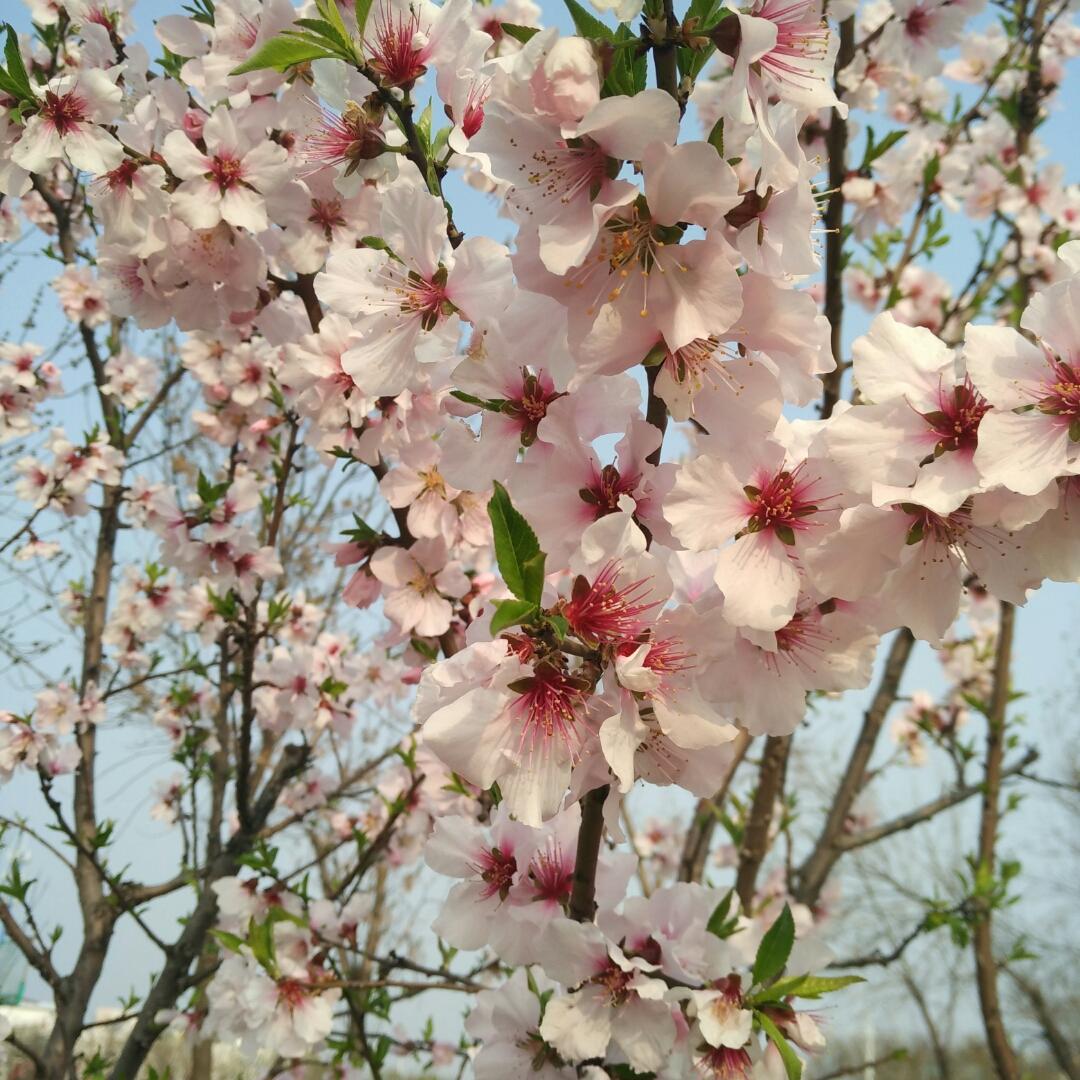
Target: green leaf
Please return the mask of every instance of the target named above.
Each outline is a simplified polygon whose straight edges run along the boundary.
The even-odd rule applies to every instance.
[[[279,36],[267,42],[242,64],[231,71],[230,75],[239,75],[258,70],[271,69],[281,72],[294,65],[335,55],[328,48],[314,43],[314,41],[290,36]]]
[[[524,588],[526,597],[530,602],[538,604],[542,596],[545,574],[546,553],[540,552],[525,561],[522,567],[524,579]]]
[[[372,4],[372,0],[356,0],[355,7],[355,14],[358,34],[362,39]]]
[[[491,621],[491,633],[494,635],[511,626],[528,621],[538,610],[537,605],[527,600],[512,599],[512,600],[495,600],[496,611]]]
[[[756,1016],[762,1030],[777,1049],[785,1068],[788,1080],[801,1080],[803,1068],[801,1060],[796,1055],[787,1039],[779,1030],[771,1019],[763,1013],[757,1013]]]
[[[536,557],[543,556],[536,536],[526,520],[513,506],[506,489],[497,481],[487,509],[492,523],[497,564],[507,586],[516,598],[539,604],[540,594],[536,587],[538,582],[542,588],[542,576],[538,580]],[[542,575],[542,561],[539,568]]]
[[[723,938],[730,936],[738,921],[738,914],[733,918],[729,918],[731,908],[734,897],[734,892],[732,888],[719,903],[712,913],[707,923],[706,928],[708,932],[718,937]]]
[[[868,169],[873,163],[907,134],[907,130],[899,130],[891,132],[879,143],[875,143],[873,128],[867,127],[867,144],[860,169]]]
[[[245,944],[243,939],[232,933],[212,928],[211,933],[225,948],[234,953],[239,953],[243,945]]]
[[[780,1001],[788,997],[816,999],[825,994],[837,991],[851,985],[866,981],[862,977],[854,975],[833,977],[815,976],[807,974],[779,980],[774,983],[764,992],[753,996],[752,1003],[756,1005],[768,1001]]]
[[[6,69],[0,69],[0,88],[20,100],[36,101],[34,93],[21,56],[17,33],[11,25],[6,23],[2,25],[6,33],[6,39],[4,51]]]
[[[627,25],[621,23],[613,35],[614,52],[609,73],[605,79],[602,89],[602,96],[607,97],[621,95],[632,96],[644,89],[647,81],[647,65],[645,53],[637,54],[641,41],[637,34]]]
[[[795,927],[789,906],[785,904],[783,910],[761,940],[755,959],[752,973],[753,985],[760,985],[778,976],[782,971],[790,955],[795,940]]]
[[[351,53],[353,49],[350,31],[345,24],[336,0],[316,0],[316,6],[319,12],[332,28],[336,37],[340,39],[341,44],[345,47],[347,53]]]
[[[532,37],[539,33],[539,28],[504,22],[500,24],[502,31],[515,40],[523,44],[528,42]]]
[[[716,149],[720,157],[724,158],[724,118],[720,117],[716,122],[709,133],[707,141]]]
[[[254,957],[259,964],[272,974],[276,973],[276,967],[273,928],[273,922],[269,919],[259,924],[252,920],[249,926],[248,944]]]
[[[590,13],[575,0],[563,0],[566,6],[578,34],[587,39],[605,41],[613,43],[616,41],[616,35],[608,26]]]
[[[923,183],[924,189],[929,190],[932,188],[940,171],[941,161],[939,155],[935,154],[927,163],[923,171]]]

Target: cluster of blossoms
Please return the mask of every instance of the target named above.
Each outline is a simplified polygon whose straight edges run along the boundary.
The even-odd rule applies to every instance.
[[[0,777],[21,767],[51,776],[86,767],[78,736],[105,721],[110,697],[144,688],[180,773],[160,785],[154,816],[185,831],[199,792],[217,782],[215,830],[231,826],[237,849],[199,889],[214,899],[224,959],[176,1024],[299,1059],[331,1037],[365,959],[357,928],[374,918],[368,895],[325,873],[322,898],[278,877],[261,848],[258,879],[236,877],[241,856],[305,816],[319,860],[343,850],[457,878],[434,928],[453,949],[488,949],[516,974],[498,987],[487,964],[469,1027],[480,1079],[626,1075],[727,1080],[788,1070],[824,1043],[815,1020],[793,1006],[850,982],[813,975],[828,961],[807,908],[785,905],[782,885],[743,899],[690,881],[628,896],[635,857],[605,851],[631,789],[648,783],[711,797],[755,736],[787,737],[803,723],[811,696],[867,686],[882,637],[901,628],[945,651],[958,693],[942,705],[919,696],[893,734],[917,760],[923,732],[947,741],[963,722],[965,695],[983,695],[994,631],[978,614],[981,596],[1019,605],[1045,581],[1080,581],[1080,241],[1072,241],[1080,199],[1003,111],[946,117],[947,80],[984,82],[1008,98],[1030,67],[1006,34],[967,31],[980,3],[921,0],[829,8],[865,42],[838,65],[839,38],[816,0],[696,10],[683,24],[653,3],[619,2],[620,34],[578,12],[576,37],[537,27],[533,5],[383,0],[352,6],[223,0],[155,24],[166,57],[159,75],[119,9],[38,0],[35,40],[9,35],[0,85],[0,192],[58,244],[67,264],[52,285],[64,313],[87,337],[110,322],[182,332],[175,367],[159,366],[133,344],[91,356],[104,423],[76,440],[59,428],[15,465],[20,499],[74,518],[97,509],[154,537],[154,561],[128,564],[105,612],[101,583],[71,585],[65,613],[101,640],[81,690],[43,691],[29,715],[0,714]],[[1024,289],[1018,328],[971,321],[995,313],[988,298],[911,264],[942,242],[936,199],[996,223],[1016,219],[998,257]],[[825,308],[843,303],[840,272],[823,298],[815,227],[825,198],[842,198],[860,254],[841,275],[850,295],[875,315],[845,361]],[[295,551],[339,509],[298,492],[302,469],[371,477],[386,511],[355,518],[316,567]],[[31,346],[0,345],[0,438],[31,434],[35,409],[59,391],[59,375]],[[209,449],[160,476],[139,468],[132,442],[182,379],[198,401],[187,419]],[[850,109],[882,109],[898,127],[825,190],[822,154]],[[382,615],[366,646],[287,580],[289,564],[313,580],[333,569],[343,604]],[[456,181],[487,194],[511,243],[462,233],[447,196]],[[1043,88],[1080,48],[1077,27],[1061,19],[1039,41]],[[662,876],[676,863],[670,825],[660,821],[635,843]],[[355,769],[348,755],[378,736],[391,749]],[[171,647],[182,657],[164,692],[149,688]],[[436,107],[414,117],[414,94],[431,84]],[[413,727],[385,722],[408,696]],[[966,602],[972,637],[950,633]],[[94,234],[93,266],[78,253]],[[849,368],[853,400],[838,400]]]
[[[0,342],[0,442],[28,435],[35,429],[34,412],[47,398],[59,394],[62,390],[59,369],[50,361],[37,362],[42,352],[39,348],[30,344],[20,345],[9,342]]]

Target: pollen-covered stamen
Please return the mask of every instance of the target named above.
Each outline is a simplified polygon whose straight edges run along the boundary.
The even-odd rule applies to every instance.
[[[607,158],[602,149],[589,138],[559,141],[554,148],[546,147],[533,151],[529,160],[519,166],[519,179],[506,193],[506,201],[518,211],[532,215],[543,209],[545,204],[554,201],[566,206],[579,197],[591,195],[606,175]],[[511,146],[516,141],[511,137]]]
[[[748,1052],[745,1048],[714,1047],[705,1045],[694,1059],[695,1069],[704,1080],[745,1080],[749,1077],[752,1066],[752,1061]]]
[[[969,377],[965,377],[964,381],[952,387],[940,386],[938,392],[938,409],[929,413],[922,414],[937,439],[934,450],[934,456],[958,450],[972,451],[977,447],[979,426],[983,417],[990,407],[989,403],[974,386]]]
[[[331,240],[335,229],[344,227],[347,223],[342,211],[342,205],[340,199],[330,199],[326,200],[312,199],[311,204],[311,212],[308,217],[308,221],[321,227],[327,240]]]
[[[591,584],[584,576],[578,574],[573,585],[571,598],[562,609],[572,631],[586,643],[613,646],[637,637],[647,627],[642,616],[657,606],[657,601],[643,602],[650,590],[648,580],[643,579],[621,586],[617,585],[621,564],[614,559],[604,566]]]
[[[1012,533],[999,529],[975,525],[971,516],[972,504],[970,498],[959,508],[947,516],[939,516],[915,504],[901,504],[898,510],[908,516],[909,524],[906,540],[907,545],[922,544],[922,558],[932,563],[948,559],[956,559],[973,573],[978,573],[969,564],[969,552],[976,551],[1006,557],[1011,551],[1018,552],[1022,548],[1013,538]]]
[[[1037,403],[1037,408],[1045,414],[1061,417],[1070,424],[1070,437],[1075,441],[1080,441],[1080,365],[1070,364],[1060,360],[1052,360],[1050,364],[1052,373],[1044,385],[1045,394]]]
[[[588,504],[596,508],[596,518],[619,511],[619,499],[624,495],[631,495],[641,479],[636,473],[624,477],[615,465],[607,465],[597,472],[594,468],[592,481],[589,486],[579,490],[579,497]]]
[[[89,121],[89,106],[86,100],[73,89],[64,94],[59,95],[52,91],[46,91],[44,101],[40,110],[40,115],[48,127],[54,130],[57,135],[61,137],[75,132],[80,125]]]
[[[763,68],[779,81],[805,86],[811,85],[823,77],[815,70],[808,70],[806,64],[824,59],[828,53],[829,30],[818,14],[814,0],[797,0],[793,4],[782,0],[768,0],[755,15],[773,22],[777,30],[776,45],[758,61]]]
[[[384,86],[409,87],[426,71],[423,43],[424,37],[419,11],[411,10],[407,17],[384,0],[371,22],[374,29],[373,38],[365,43],[371,56],[371,66],[379,75]]]
[[[684,646],[682,641],[674,637],[652,640],[643,662],[644,666],[659,675],[664,676],[693,667],[693,658],[691,653],[682,651]],[[628,655],[637,647],[636,643],[628,642],[619,649],[620,654]]]
[[[554,384],[545,371],[534,373],[523,367],[521,370],[522,380],[519,396],[507,398],[502,407],[503,414],[515,418],[521,425],[520,438],[521,444],[526,447],[531,446],[536,440],[540,422],[546,417],[549,404],[566,395],[555,391]]]
[[[817,479],[807,479],[802,476],[805,463],[800,463],[792,469],[782,469],[774,474],[759,472],[754,483],[743,488],[747,498],[748,518],[746,527],[740,534],[770,531],[785,544],[794,545],[796,533],[805,530],[815,523],[811,519],[820,509],[820,497],[814,497],[813,489],[817,483]]]
[[[602,988],[608,998],[609,1004],[613,1006],[618,1006],[627,1002],[635,993],[631,986],[634,976],[634,972],[624,970],[611,960],[608,965],[601,971],[587,981],[592,984]]]
[[[676,270],[684,272],[689,268],[679,259],[680,241],[684,230],[678,226],[669,227],[657,226],[651,219],[645,205],[634,204],[628,217],[611,219],[601,231],[593,254],[580,266],[569,271],[563,278],[566,288],[584,289],[593,295],[586,313],[593,315],[602,304],[617,302],[628,288],[640,293],[639,316],[649,315],[649,279],[654,272],[662,275]]]
[[[340,116],[323,108],[318,128],[305,138],[305,160],[322,165],[347,165],[346,175],[351,175],[363,161],[373,159],[385,150],[385,143],[378,116],[370,113],[362,105],[349,101]]]
[[[433,492],[440,497],[445,498],[447,493],[446,488],[446,482],[437,468],[433,467],[427,470],[418,470],[417,474],[423,484],[423,492]]]
[[[572,757],[576,757],[581,738],[577,723],[577,709],[584,703],[585,689],[583,683],[548,664],[540,664],[533,670],[535,674],[510,685],[519,695],[511,707],[521,721],[521,749],[528,747],[530,751],[546,752],[550,745],[549,740],[556,738],[562,741]]]
[[[244,171],[242,162],[234,154],[224,153],[213,157],[207,178],[213,180],[222,194],[241,184],[244,178]]]
[[[534,901],[547,902],[555,902],[565,906],[569,900],[572,888],[573,876],[573,858],[567,860],[560,844],[555,839],[549,839],[546,847],[534,854],[529,864],[528,875],[532,888]]]
[[[724,358],[736,359],[739,355],[733,351],[728,353],[717,337],[697,339],[673,352],[668,352],[662,362],[673,380],[680,385],[689,385],[698,390],[707,383],[725,382],[736,395],[744,388],[733,379],[724,362]]]
[[[101,180],[111,193],[125,188],[130,189],[133,185],[133,180],[138,170],[138,165],[132,158],[125,158],[117,167],[104,175]]]
[[[906,544],[911,545],[928,541],[949,546],[955,545],[967,529],[962,523],[961,515],[957,513],[944,517],[916,504],[903,503],[898,510],[909,516],[910,522],[906,538]]]
[[[277,993],[278,1001],[290,1010],[294,1010],[305,1003],[309,995],[309,987],[297,979],[286,978],[277,982]]]
[[[485,884],[480,894],[484,900],[496,895],[502,900],[506,899],[513,884],[517,871],[517,861],[512,851],[505,851],[497,846],[481,851],[477,862],[471,866]]]
[[[816,668],[827,654],[834,637],[822,622],[820,613],[816,608],[796,613],[786,625],[775,632],[776,652],[763,651],[763,659],[771,670],[778,671],[781,661],[802,668],[812,667]]]
[[[443,318],[455,310],[446,292],[448,276],[446,269],[440,266],[430,280],[396,259],[387,258],[376,271],[377,283],[385,292],[387,299],[382,301],[385,306],[407,316],[419,316],[423,329],[430,330],[435,328]],[[369,307],[381,306],[378,300],[369,301]]]

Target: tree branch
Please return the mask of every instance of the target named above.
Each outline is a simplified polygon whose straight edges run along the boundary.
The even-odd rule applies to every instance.
[[[879,684],[869,707],[864,715],[863,724],[830,807],[825,823],[811,853],[794,874],[793,896],[799,901],[813,907],[816,903],[832,869],[841,854],[840,842],[854,802],[864,785],[868,766],[887,715],[898,695],[900,682],[914,645],[914,636],[905,628],[898,631],[891,644]]]
[[[978,874],[994,877],[995,853],[1000,816],[1000,797],[1006,741],[1006,715],[1010,689],[1010,671],[1015,612],[1013,604],[1002,602],[994,671],[994,681],[989,709],[982,808],[979,833]],[[984,896],[977,898],[979,910],[972,937],[976,970],[976,984],[990,1053],[1000,1080],[1019,1080],[1019,1067],[1005,1028],[1001,1012],[997,979],[997,965],[993,955],[992,909]]]

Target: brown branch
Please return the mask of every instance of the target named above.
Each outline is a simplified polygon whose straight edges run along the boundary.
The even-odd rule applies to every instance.
[[[224,877],[231,876],[239,869],[241,857],[249,851],[261,827],[272,812],[283,789],[307,767],[311,749],[305,744],[291,744],[285,747],[274,771],[256,800],[251,813],[251,829],[241,828],[229,841],[207,870],[205,877],[207,884],[176,942],[168,948],[166,961],[145,999],[137,1020],[113,1066],[110,1080],[129,1080],[136,1075],[163,1026],[157,1020],[158,1013],[173,1006],[184,985],[190,966],[203,950],[207,936],[217,917],[217,898],[210,884]]]
[[[581,821],[578,837],[573,880],[568,915],[579,922],[591,922],[595,913],[595,882],[596,870],[604,827],[603,809],[609,790],[608,784],[588,792],[581,798]]]
[[[25,1057],[29,1060],[34,1069],[33,1075],[47,1080],[47,1074],[45,1062],[41,1055],[32,1047],[20,1039],[13,1031],[4,1040]],[[17,1072],[13,1072],[9,1075],[15,1076]]]
[[[904,814],[881,824],[839,837],[835,844],[842,853],[869,845],[930,820],[938,814],[978,794],[985,792],[985,781],[977,784],[961,785],[931,801]],[[1031,747],[1020,761],[1000,771],[999,782],[1019,774],[1039,757],[1038,751]]]
[[[1007,965],[1004,969],[1024,995],[1028,998],[1035,1016],[1042,1030],[1042,1034],[1058,1066],[1068,1080],[1080,1080],[1080,1063],[1067,1036],[1058,1025],[1055,1016],[1056,1007],[1048,1002],[1039,987]]]
[[[744,759],[751,742],[751,736],[741,729],[733,744],[733,759],[720,786],[712,797],[700,799],[696,806],[693,820],[685,836],[678,872],[678,881],[700,881],[703,875],[712,837],[728,792],[738,769]]]
[[[398,804],[388,816],[376,838],[366,847],[349,873],[330,894],[330,899],[337,901],[354,882],[358,883],[391,842],[399,818],[408,811],[413,798],[425,778],[423,773],[418,773],[413,778],[409,788],[398,798]]]
[[[830,807],[825,823],[811,852],[794,875],[793,895],[798,901],[814,907],[832,869],[841,854],[840,844],[853,804],[864,785],[868,766],[878,738],[888,713],[897,698],[900,682],[914,645],[914,636],[904,627],[893,638],[879,684],[871,703],[864,715],[863,724]]]
[[[58,996],[61,992],[62,984],[61,977],[53,965],[49,956],[38,948],[15,917],[5,901],[0,900],[0,920],[8,937],[12,940],[27,961]]]
[[[902,981],[916,1005],[927,1031],[940,1080],[949,1080],[950,1072],[947,1050],[941,1039],[937,1024],[927,1002],[926,997],[918,982],[905,967],[901,974]]]
[[[872,1070],[878,1066],[902,1060],[906,1055],[906,1050],[900,1049],[890,1052],[880,1057],[849,1066],[845,1066],[816,1078],[816,1080],[838,1080],[843,1077],[852,1076],[858,1073],[873,1075]]]
[[[826,232],[824,313],[830,324],[831,346],[836,368],[823,377],[823,395],[819,413],[824,419],[829,417],[840,397],[843,374],[842,328],[844,303],[843,280],[844,235],[843,230],[845,201],[842,188],[847,172],[848,122],[837,109],[833,107],[826,139],[830,196],[824,217]],[[855,50],[855,21],[853,15],[841,22],[839,28],[839,44],[834,71],[834,90],[840,94],[839,74],[853,61]]]
[[[995,865],[995,850],[1000,820],[1000,800],[1006,745],[1006,714],[1009,697],[1011,656],[1015,616],[1014,606],[1003,601],[998,633],[992,694],[987,718],[988,730],[985,755],[984,786],[979,835],[978,858],[979,874],[992,878]],[[976,897],[979,910],[972,937],[976,971],[976,985],[990,1053],[1000,1080],[1019,1080],[1020,1072],[1015,1054],[1009,1042],[1001,1012],[996,963],[993,952],[992,909],[985,897]]]
[[[127,449],[133,446],[151,418],[165,402],[171,392],[183,377],[184,373],[184,367],[177,367],[167,374],[160,387],[154,396],[142,409],[135,421],[124,437],[124,444]]]
[[[767,736],[756,790],[740,848],[735,888],[745,912],[751,911],[755,894],[758,875],[769,849],[769,834],[776,800],[781,795],[792,736]]]

